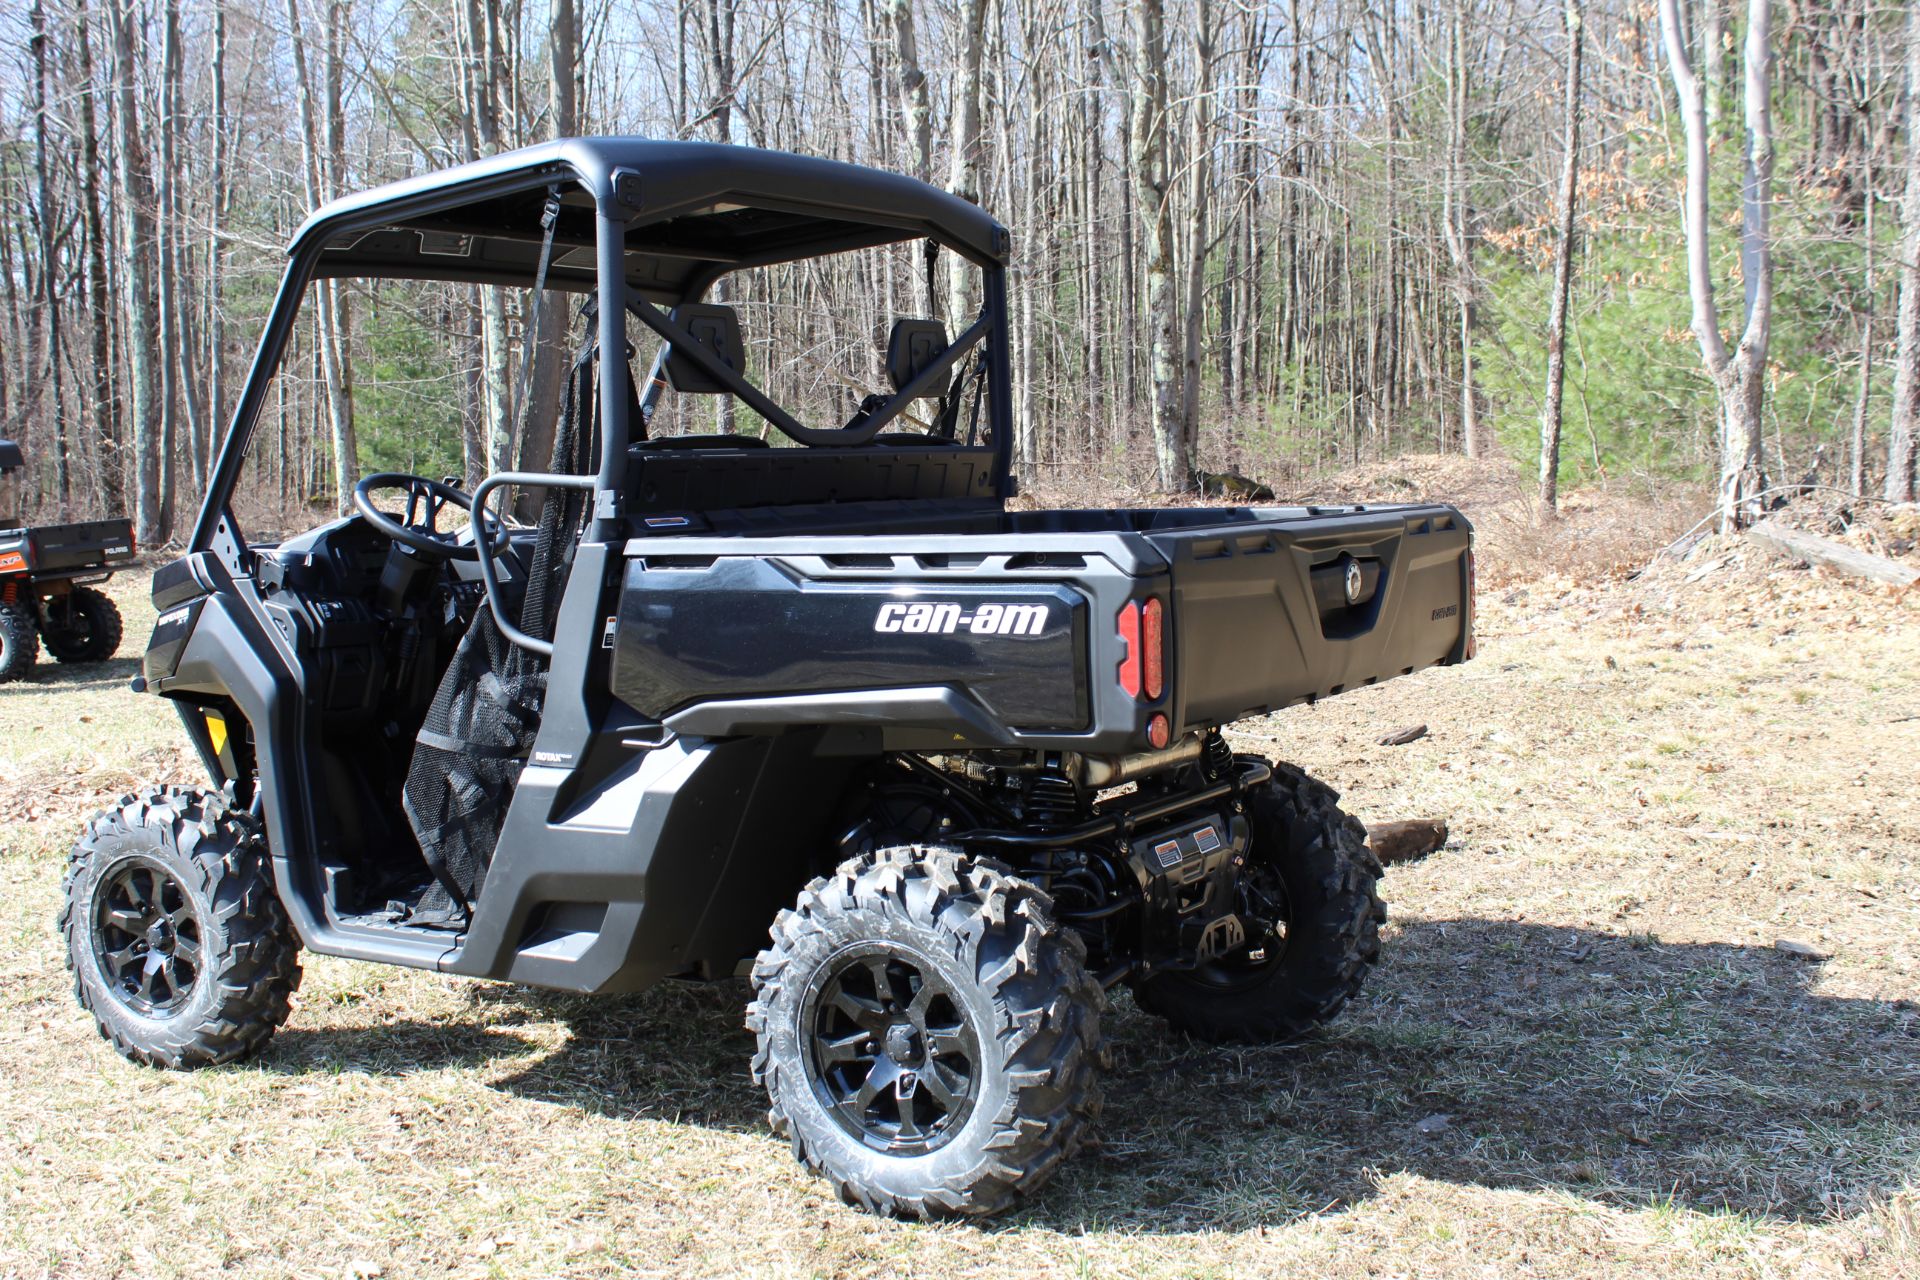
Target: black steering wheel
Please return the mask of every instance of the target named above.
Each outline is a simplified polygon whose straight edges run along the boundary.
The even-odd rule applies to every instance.
[[[477,561],[478,553],[476,546],[454,542],[454,534],[437,530],[438,513],[449,503],[472,513],[472,496],[448,483],[406,473],[376,473],[363,477],[353,489],[353,504],[364,519],[378,531],[413,550],[438,561]],[[399,520],[375,507],[371,494],[384,489],[405,489],[408,498],[404,519]],[[496,521],[487,526],[490,534],[497,534]]]

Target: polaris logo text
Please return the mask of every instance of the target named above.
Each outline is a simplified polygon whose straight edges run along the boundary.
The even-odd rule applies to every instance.
[[[892,602],[879,607],[873,629],[880,633],[951,634],[963,629],[975,635],[1036,636],[1043,634],[1049,618],[1049,608],[1043,604],[983,604],[970,613],[957,603],[914,603]]]

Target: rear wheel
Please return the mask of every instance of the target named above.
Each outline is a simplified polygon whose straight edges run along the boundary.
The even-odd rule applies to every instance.
[[[1338,793],[1291,765],[1276,765],[1272,779],[1247,795],[1247,813],[1252,829],[1250,858],[1242,879],[1242,917],[1248,924],[1246,947],[1193,969],[1161,973],[1136,984],[1135,995],[1142,1006],[1198,1039],[1217,1042],[1271,1042],[1299,1038],[1332,1019],[1359,990],[1379,956],[1379,928],[1387,916],[1377,888],[1383,870],[1367,845],[1365,827],[1338,807]]]
[[[286,1019],[300,976],[296,942],[274,888],[265,844],[252,817],[229,808],[222,794],[169,786],[132,795],[92,819],[71,853],[60,919],[78,1000],[94,1017],[101,1033],[123,1056],[148,1065],[179,1068],[226,1063],[257,1051]]]
[[[61,663],[100,661],[112,656],[121,644],[123,629],[121,617],[115,603],[104,593],[89,587],[75,587],[69,592],[48,598],[44,605],[40,629],[47,651]]]
[[[1044,894],[997,865],[942,848],[903,846],[851,859],[831,877],[815,880],[773,925],[771,946],[756,959],[747,1023],[758,1039],[753,1073],[770,1093],[770,1121],[805,1165],[827,1176],[843,1199],[872,1211],[918,1217],[977,1215],[1000,1211],[1040,1185],[1079,1145],[1098,1111],[1099,1019],[1105,997],[1083,968],[1084,950],[1077,937],[1052,922]]]
[[[39,649],[39,635],[31,607],[21,602],[0,602],[0,683],[24,678],[37,662]]]

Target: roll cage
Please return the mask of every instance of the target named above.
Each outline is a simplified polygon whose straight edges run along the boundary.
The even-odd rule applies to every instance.
[[[651,397],[670,354],[677,353],[793,441],[815,449],[864,445],[974,354],[986,383],[987,422],[994,449],[994,493],[1008,492],[1012,437],[1005,271],[1009,233],[979,207],[913,179],[832,161],[716,144],[590,137],[544,144],[344,197],[315,211],[288,244],[288,261],[187,549],[213,552],[237,573],[246,571],[246,544],[230,510],[241,467],[309,284],[328,278],[384,277],[545,288],[594,296],[599,351],[627,350],[629,316],[663,342],[647,383]],[[982,269],[982,306],[978,316],[889,397],[839,428],[802,423],[696,339],[675,317],[672,309],[699,302],[718,281],[734,271],[921,239]],[[598,381],[601,442],[587,537],[598,542],[619,536],[634,397],[625,360],[603,360]],[[515,472],[487,484],[559,482],[560,477]],[[566,477],[568,487],[588,488],[584,477]]]

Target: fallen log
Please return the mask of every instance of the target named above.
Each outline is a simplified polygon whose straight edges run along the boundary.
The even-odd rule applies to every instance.
[[[1418,861],[1442,847],[1448,838],[1448,826],[1443,820],[1422,819],[1376,823],[1368,827],[1368,843],[1376,858],[1385,866]]]
[[[1920,570],[1883,557],[1771,521],[1762,521],[1745,530],[1746,538],[1765,549],[1827,567],[1848,575],[1866,578],[1899,586],[1910,586],[1920,581]]]

